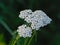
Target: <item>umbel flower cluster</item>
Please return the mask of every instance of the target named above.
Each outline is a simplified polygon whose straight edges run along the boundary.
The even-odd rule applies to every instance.
[[[27,37],[31,37],[32,30],[29,26],[28,28],[27,25],[21,25],[23,26],[19,26],[17,31],[20,37],[25,37],[23,38]]]
[[[24,19],[26,22],[30,24],[30,27],[29,27],[26,25],[19,26],[17,31],[20,37],[25,37],[23,38],[27,37],[31,37],[32,31],[33,30],[38,30],[42,27],[46,26],[48,24],[53,20],[47,16],[42,10],[37,10],[33,12],[31,11],[33,10],[28,9],[30,10],[24,10],[20,12],[19,17],[20,18]]]

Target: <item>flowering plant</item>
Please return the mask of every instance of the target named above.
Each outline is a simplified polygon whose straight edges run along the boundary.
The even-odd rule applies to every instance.
[[[24,10],[20,12],[19,17],[20,18],[24,19],[27,23],[28,24],[24,24],[18,27],[17,32],[18,33],[16,37],[15,41],[13,41],[12,45],[15,45],[17,41],[20,37],[26,38],[30,38],[30,39],[27,45],[31,45],[30,44],[34,36],[35,35],[37,34],[35,34],[37,30],[38,32],[40,28],[45,26],[51,22],[53,20],[47,16],[42,10],[37,10],[33,12],[31,11],[33,10],[27,9],[29,10]],[[25,45],[27,43],[23,44]]]

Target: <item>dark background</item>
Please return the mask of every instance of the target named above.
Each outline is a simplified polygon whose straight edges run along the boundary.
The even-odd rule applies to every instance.
[[[60,0],[0,0],[0,45],[8,45],[9,42],[12,36],[11,36],[12,35],[12,32],[11,31],[14,31],[17,30],[17,28],[19,25],[21,25],[25,23],[24,20],[23,20],[18,17],[21,10],[25,10],[25,9],[31,9],[32,11],[35,11],[35,10],[43,10],[52,19],[52,22],[50,24],[42,28],[41,28],[41,31],[37,31],[37,42],[36,42],[36,45],[60,45]],[[32,43],[31,45],[33,45]],[[10,30],[12,30],[10,31]]]

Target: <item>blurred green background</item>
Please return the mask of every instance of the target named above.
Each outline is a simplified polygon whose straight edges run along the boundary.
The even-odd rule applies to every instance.
[[[43,10],[53,21],[48,25],[40,29],[42,30],[38,31],[37,32],[37,36],[36,40],[37,40],[34,45],[60,45],[60,0],[0,0],[0,45],[9,45],[9,43],[13,34],[11,33],[16,30],[18,29],[16,28],[20,25],[24,24],[26,22],[18,17],[21,10],[30,9],[34,10],[32,11],[39,10]],[[33,45],[33,44],[34,43],[30,44]]]

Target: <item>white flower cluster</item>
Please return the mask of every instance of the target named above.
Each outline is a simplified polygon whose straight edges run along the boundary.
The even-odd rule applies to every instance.
[[[31,28],[34,29],[39,30],[39,28],[44,26],[48,24],[52,21],[42,10],[37,10],[34,12],[31,11],[33,10],[23,10],[22,12],[21,10],[19,17],[24,19],[27,23],[31,23]]]
[[[19,26],[17,30],[18,33],[20,37],[25,37],[23,38],[27,37],[31,37],[32,31],[32,29],[31,28],[26,26],[27,25],[21,25],[23,26]]]
[[[50,23],[50,22],[53,20],[49,18],[44,12],[40,10],[36,10],[35,12],[31,12],[33,11],[29,9],[30,10],[25,10],[21,11],[19,17],[25,20],[27,23],[31,24],[29,28],[27,25],[25,25],[19,26],[17,31],[20,36],[21,37],[25,37],[23,38],[27,37],[31,37],[32,31],[33,29],[38,30],[39,30],[40,27],[43,27]]]
[[[21,10],[19,17],[23,19],[26,19],[24,18],[28,17],[28,15],[29,15],[33,12],[30,10],[23,10],[22,12]]]

